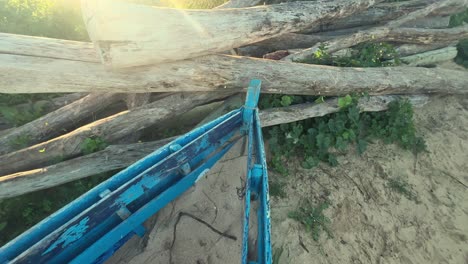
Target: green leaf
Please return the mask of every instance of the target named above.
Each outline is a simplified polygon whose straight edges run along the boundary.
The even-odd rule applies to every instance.
[[[282,96],[281,99],[281,105],[284,107],[290,106],[291,105],[293,101],[292,97],[288,96],[284,95],[286,96]]]
[[[320,103],[324,103],[325,102],[324,97],[325,96],[319,96],[315,101],[315,103],[320,104]]]
[[[308,156],[304,161],[302,165],[303,167],[303,168],[307,169],[311,169],[315,167],[319,164],[319,160],[311,156]]]
[[[346,97],[340,97],[338,100],[338,105],[340,108],[344,108],[352,104],[352,97],[349,95],[344,96]]]

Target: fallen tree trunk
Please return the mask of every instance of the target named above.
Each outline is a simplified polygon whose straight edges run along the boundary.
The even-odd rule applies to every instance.
[[[343,95],[355,92],[368,92],[372,95],[437,93],[462,94],[467,93],[468,76],[457,71],[403,67],[373,68],[342,68],[312,65],[221,55],[212,55],[185,61],[147,67],[140,67],[123,72],[107,71],[101,64],[13,55],[0,55],[0,92],[12,93],[65,92],[124,92],[129,93],[142,92],[195,91],[221,91],[240,92],[242,87],[248,87],[249,79],[258,78],[263,81],[263,92],[274,93],[313,95]],[[37,65],[47,65],[47,67],[37,67]]]
[[[48,188],[79,179],[106,172],[124,168],[128,166],[169,142],[174,138],[150,142],[125,145],[115,145],[107,147],[106,149],[92,154],[80,157],[40,169],[17,173],[0,177],[0,199],[12,197],[31,192]],[[287,107],[264,110],[260,114],[261,122],[263,127],[271,126],[283,123],[288,123],[338,112],[340,108],[337,104],[337,99],[331,99],[321,104],[309,103]],[[377,96],[366,99],[361,99],[359,105],[362,111],[382,111],[387,109],[388,103],[398,98],[397,96]],[[412,96],[408,97],[415,107],[424,105],[428,100],[428,96]]]
[[[366,8],[381,0],[358,0],[315,2],[293,2],[281,4],[248,8],[219,9],[207,10],[183,10],[145,6],[110,0],[82,0],[82,13],[90,37],[96,45],[98,53],[104,64],[119,68],[161,63],[186,59],[221,52],[290,32],[296,32],[321,23],[350,15]]]
[[[58,158],[63,159],[67,159],[75,157],[81,154],[84,141],[88,138],[93,138],[97,137],[105,142],[110,143],[114,142],[130,134],[154,124],[170,119],[191,109],[196,106],[226,97],[233,93],[224,94],[222,93],[198,93],[196,94],[177,94],[168,96],[160,100],[133,110],[124,112],[99,120],[56,138],[27,148],[0,156],[0,175],[2,175],[39,167],[45,165]]]
[[[12,144],[18,138],[23,137],[27,139],[27,145],[22,147],[30,146],[57,136],[64,133],[69,129],[77,126],[80,121],[103,109],[109,105],[123,98],[120,94],[98,94],[92,93],[83,98],[67,105],[57,110],[35,120],[7,132],[0,139],[0,155],[16,150],[18,148]]]

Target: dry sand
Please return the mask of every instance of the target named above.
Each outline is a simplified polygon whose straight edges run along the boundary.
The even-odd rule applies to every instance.
[[[289,164],[291,172],[285,187],[288,197],[281,199],[272,197],[272,236],[275,249],[284,248],[279,263],[448,263],[461,264],[468,262],[468,97],[433,97],[428,105],[414,111],[417,130],[425,137],[429,151],[416,156],[393,145],[385,145],[379,142],[369,145],[368,149],[361,157],[353,151],[339,158],[340,166],[333,168],[323,164],[313,170],[304,170],[296,163]],[[245,157],[241,157],[242,147],[240,143],[213,169],[209,175],[183,196],[168,206],[146,224],[152,231],[142,239],[136,238],[127,243],[108,263],[168,263],[171,250],[173,263],[240,263],[241,233],[243,205],[237,196],[236,187],[240,186],[239,178],[245,174]],[[305,199],[317,203],[326,198],[331,201],[331,207],[324,212],[330,219],[333,238],[328,238],[324,233],[316,243],[299,223],[287,217],[288,212],[293,210]],[[237,242],[223,237],[190,218],[182,217],[177,226],[177,238],[172,248],[174,225],[180,211],[191,213],[211,224],[219,230],[237,236]],[[389,179],[405,179],[416,198],[410,199],[388,187]],[[272,173],[270,177],[281,177]]]

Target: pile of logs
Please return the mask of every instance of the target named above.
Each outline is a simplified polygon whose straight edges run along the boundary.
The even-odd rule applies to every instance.
[[[0,93],[71,93],[51,101],[46,115],[22,126],[0,130],[0,186],[0,199],[48,188],[82,178],[123,168],[150,153],[171,139],[139,143],[140,132],[147,128],[162,128],[186,115],[200,116],[199,121],[207,114],[204,106],[217,102],[218,109],[202,122],[240,106],[243,100],[240,95],[253,77],[263,81],[262,92],[301,95],[338,96],[356,92],[368,92],[372,97],[360,101],[361,111],[384,111],[390,102],[404,95],[416,106],[429,102],[429,94],[468,94],[468,74],[458,69],[415,66],[439,65],[456,57],[456,42],[468,36],[468,24],[448,29],[450,16],[468,7],[468,0],[412,0],[399,2],[379,0],[326,0],[264,5],[257,0],[233,0],[213,10],[181,10],[156,7],[150,9],[146,6],[107,0],[82,0],[84,20],[93,43],[87,43],[0,33]],[[343,68],[305,64],[297,62],[314,54],[320,46],[326,45],[330,53],[338,54],[363,42],[388,41],[396,46],[404,66],[377,68]],[[321,116],[338,111],[337,100],[332,98],[322,103],[308,103],[282,108],[261,111],[262,126],[269,126]],[[110,144],[106,149],[85,156],[81,147],[86,138],[98,137]],[[29,146],[16,150],[11,143],[20,137],[27,137]]]

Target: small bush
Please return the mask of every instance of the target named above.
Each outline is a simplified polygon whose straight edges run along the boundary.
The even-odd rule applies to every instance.
[[[302,204],[297,210],[289,213],[288,216],[293,219],[301,223],[306,228],[306,232],[310,232],[312,234],[312,238],[316,241],[318,241],[323,230],[327,234],[329,238],[333,237],[329,226],[331,222],[329,218],[324,215],[323,212],[325,210],[330,206],[329,201],[325,201],[320,203],[316,206],[308,201]]]

